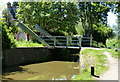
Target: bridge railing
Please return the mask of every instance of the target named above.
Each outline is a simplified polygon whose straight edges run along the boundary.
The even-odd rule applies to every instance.
[[[84,46],[92,46],[92,37],[82,37],[82,40],[81,45]]]
[[[52,47],[75,47],[73,48],[77,47],[80,48],[81,46],[82,37],[78,36],[73,37],[75,36],[46,36],[42,38],[44,39],[43,40],[47,43]]]

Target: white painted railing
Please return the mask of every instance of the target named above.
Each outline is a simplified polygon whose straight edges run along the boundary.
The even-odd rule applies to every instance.
[[[75,37],[71,36],[46,36],[48,37],[43,37],[43,40],[47,43],[52,47],[62,47],[71,48],[69,47],[74,48],[72,47],[76,48],[80,48],[81,46],[82,37],[78,36]]]

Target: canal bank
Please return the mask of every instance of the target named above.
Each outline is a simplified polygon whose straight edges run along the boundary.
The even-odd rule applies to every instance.
[[[79,54],[80,50],[81,49],[66,48],[55,48],[39,47],[33,47],[35,48],[31,47],[27,47],[29,48],[16,48],[6,49],[3,55],[3,65],[6,66],[10,66],[21,65],[28,64],[37,63],[49,61],[56,61],[54,60],[59,61],[77,61],[79,58],[79,56],[74,54]]]

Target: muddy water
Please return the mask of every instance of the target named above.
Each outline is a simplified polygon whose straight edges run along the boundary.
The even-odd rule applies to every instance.
[[[58,61],[49,61],[51,62],[46,62],[42,63],[34,64],[23,66],[20,67],[24,70],[22,71],[17,71],[11,72],[3,76],[3,79],[19,80],[70,80],[76,75],[80,74],[79,69],[79,63],[74,62]]]

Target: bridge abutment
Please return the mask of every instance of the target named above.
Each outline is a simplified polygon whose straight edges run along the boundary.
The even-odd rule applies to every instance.
[[[51,61],[71,61],[76,62],[79,58],[79,56],[75,54],[79,54],[80,50],[79,48],[74,49],[70,48],[55,48],[39,47],[30,47],[28,48],[16,48],[6,49],[3,55],[3,65],[8,66],[21,65],[28,64],[37,63]]]

